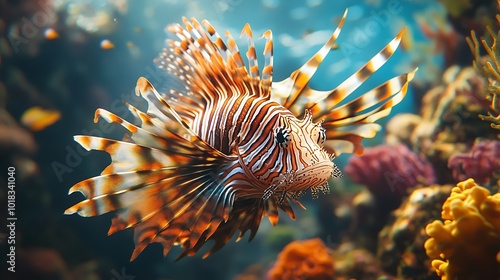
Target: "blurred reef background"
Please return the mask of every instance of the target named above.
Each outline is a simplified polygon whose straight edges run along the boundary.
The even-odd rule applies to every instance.
[[[500,196],[497,192],[500,166],[500,51],[495,47],[499,36],[498,2],[491,0],[355,0],[351,1],[303,0],[195,0],[31,0],[0,0],[0,190],[1,220],[7,224],[7,179],[9,166],[16,167],[16,272],[12,273],[2,266],[1,279],[119,280],[124,279],[226,279],[247,280],[270,279],[500,279]],[[134,247],[132,229],[107,237],[112,215],[89,218],[63,215],[64,210],[82,199],[77,195],[66,195],[73,184],[100,173],[110,160],[108,154],[84,151],[72,138],[78,134],[120,137],[121,132],[103,122],[93,123],[94,111],[100,107],[124,113],[122,100],[135,101],[134,88],[138,77],[145,76],[158,88],[167,88],[170,82],[152,63],[165,44],[167,24],[181,21],[182,16],[207,19],[221,32],[227,29],[236,36],[246,22],[250,23],[256,36],[271,28],[274,36],[274,78],[280,81],[303,64],[329,38],[347,6],[350,10],[338,41],[339,48],[328,56],[311,82],[318,89],[332,89],[358,69],[383,47],[405,26],[406,30],[401,46],[392,59],[358,90],[359,94],[394,76],[420,67],[406,97],[381,124],[385,127],[375,138],[364,142],[366,148],[363,156],[343,155],[336,159],[345,177],[330,181],[332,193],[315,200],[305,195],[303,202],[308,209],[296,211],[296,222],[284,217],[275,228],[264,218],[254,241],[229,242],[223,249],[206,259],[196,256],[175,262],[176,249],[164,259],[160,244],[151,245],[131,264],[129,259]],[[0,260],[6,265],[9,230],[2,226],[0,230]],[[255,43],[261,53],[265,39]],[[247,43],[237,39],[241,48]]]

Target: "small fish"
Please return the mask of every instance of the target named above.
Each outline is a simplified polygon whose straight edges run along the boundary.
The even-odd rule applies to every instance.
[[[55,29],[51,28],[49,28],[45,30],[44,35],[46,39],[50,40],[54,40],[59,38],[59,34],[58,33]]]
[[[105,39],[101,41],[100,45],[103,50],[107,50],[112,49],[116,46],[110,41],[111,40]]]
[[[127,47],[132,57],[136,58],[140,56],[141,52],[137,46],[131,41],[128,41],[127,43]]]
[[[81,192],[86,199],[67,209],[64,214],[77,213],[84,217],[116,212],[108,234],[134,227],[135,248],[130,260],[134,259],[151,243],[162,243],[165,256],[175,244],[185,248],[178,258],[195,255],[208,240],[215,240],[214,246],[205,253],[204,258],[220,249],[239,231],[238,241],[250,230],[250,241],[254,237],[264,216],[268,216],[272,225],[277,224],[279,208],[294,219],[293,203],[303,207],[298,199],[309,190],[315,199],[320,193],[329,193],[328,179],[341,176],[341,172],[333,162],[335,155],[344,152],[363,153],[362,139],[374,137],[381,126],[373,122],[390,113],[392,107],[403,99],[416,70],[393,78],[350,102],[338,105],[385,63],[397,49],[403,35],[403,31],[359,70],[333,90],[320,91],[309,88],[308,83],[322,61],[332,48],[339,35],[347,14],[347,9],[337,28],[328,40],[312,58],[283,81],[273,82],[273,38],[270,29],[261,36],[266,40],[264,50],[265,62],[260,75],[251,27],[246,23],[242,31],[248,42],[248,67],[244,62],[234,38],[227,30],[225,42],[209,22],[183,18],[184,27],[179,24],[169,26],[169,30],[177,36],[159,56],[156,61],[160,68],[165,69],[178,78],[183,86],[163,93],[158,92],[149,81],[142,77],[137,80],[136,93],[147,101],[147,111],[126,103],[135,118],[131,123],[104,109],[97,109],[95,118],[120,125],[128,131],[123,141],[83,135],[74,137],[86,150],[102,150],[110,154],[112,162],[99,176],[82,181],[72,186],[68,193]]]
[[[60,119],[61,115],[59,111],[51,109],[45,109],[38,106],[34,106],[25,111],[21,117],[21,123],[26,126],[33,131],[40,131],[51,125]]]

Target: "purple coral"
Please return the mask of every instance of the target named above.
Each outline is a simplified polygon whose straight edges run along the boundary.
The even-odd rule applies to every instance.
[[[370,191],[377,197],[384,196],[401,197],[407,194],[408,189],[414,187],[420,183],[428,185],[434,183],[436,179],[434,171],[430,163],[424,157],[423,159],[403,145],[393,146],[381,145],[366,149],[363,155],[358,157],[354,156],[350,158],[348,164],[345,169],[346,174],[355,182],[367,186]]]
[[[476,142],[469,152],[455,155],[450,158],[448,162],[448,166],[452,171],[453,178],[458,181],[462,181],[468,178],[472,178],[477,182],[483,184],[488,183],[495,172],[500,170],[500,141],[488,140],[486,141]]]

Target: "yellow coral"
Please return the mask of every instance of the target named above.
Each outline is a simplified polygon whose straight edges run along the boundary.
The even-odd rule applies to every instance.
[[[424,244],[427,255],[433,259],[432,266],[443,280],[470,279],[500,279],[500,192],[491,196],[488,190],[476,184],[472,178],[459,183],[453,188],[449,197],[443,205],[441,214],[444,222],[436,220],[427,225],[426,232],[430,237]]]

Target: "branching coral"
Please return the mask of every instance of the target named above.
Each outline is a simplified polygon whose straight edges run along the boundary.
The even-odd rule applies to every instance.
[[[426,232],[430,237],[424,244],[427,255],[433,259],[432,266],[443,280],[478,279],[500,279],[500,192],[491,196],[488,190],[476,184],[472,178],[459,183],[453,188],[449,197],[443,204],[441,216],[445,221],[436,220],[427,225]]]
[[[467,42],[473,53],[474,57],[473,66],[476,71],[488,81],[488,87],[483,93],[486,99],[490,101],[490,109],[493,110],[486,115],[478,115],[483,120],[491,122],[491,127],[498,129],[500,129],[500,55],[500,51],[497,47],[497,42],[500,38],[500,30],[496,33],[489,27],[487,27],[487,31],[491,37],[478,39],[474,31],[471,31],[471,37],[467,38]],[[486,58],[481,57],[480,52],[482,46],[486,50],[487,54]],[[500,15],[495,17],[500,25]],[[487,43],[492,40],[491,44]]]
[[[330,249],[318,238],[300,241],[295,241],[288,244],[278,256],[278,259],[267,275],[268,279],[272,280],[291,279],[302,280],[309,279],[326,280],[333,279],[334,275],[334,267]]]
[[[495,173],[500,169],[500,141],[488,140],[484,141],[476,142],[472,148],[468,153],[459,154],[455,155],[449,159],[448,165],[451,169],[454,178],[459,181],[464,180],[467,178],[472,178],[480,183],[489,183],[490,179],[494,178]]]

